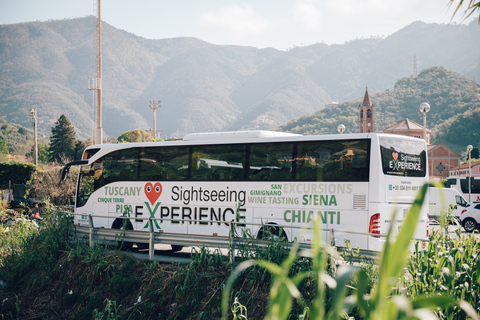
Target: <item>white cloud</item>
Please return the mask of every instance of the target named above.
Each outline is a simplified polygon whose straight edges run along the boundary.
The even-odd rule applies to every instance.
[[[319,30],[321,26],[321,13],[317,5],[317,1],[311,0],[301,0],[303,1],[296,2],[293,6],[294,18],[303,25],[306,29],[310,30],[315,31]]]
[[[271,27],[269,20],[256,13],[250,5],[243,5],[241,6],[236,4],[234,5],[224,7],[214,12],[210,12],[204,13],[199,16],[201,22],[207,25],[222,28],[226,28],[232,35],[235,39],[244,39],[248,37],[260,35],[268,31]]]
[[[391,0],[344,0],[340,1],[336,0],[330,0],[325,3],[326,8],[330,11],[337,15],[342,16],[375,16],[385,14],[400,14],[399,9],[401,9],[403,1]]]

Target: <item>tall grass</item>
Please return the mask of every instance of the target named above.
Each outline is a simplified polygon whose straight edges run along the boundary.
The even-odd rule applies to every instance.
[[[387,319],[436,319],[440,317],[451,319],[468,316],[474,319],[478,319],[477,313],[471,303],[475,300],[467,299],[479,293],[478,284],[480,277],[472,271],[472,266],[478,271],[480,267],[477,257],[478,253],[478,245],[476,239],[472,237],[465,241],[472,246],[467,250],[461,250],[462,242],[448,240],[448,234],[443,231],[444,238],[437,238],[440,233],[434,234],[426,252],[417,249],[414,256],[411,256],[410,245],[428,187],[424,184],[408,213],[398,236],[392,237],[392,224],[388,233],[384,249],[378,262],[378,280],[373,288],[369,287],[369,276],[365,270],[348,266],[341,266],[333,277],[326,272],[328,257],[334,250],[320,244],[320,235],[319,221],[315,223],[315,239],[312,249],[312,270],[289,276],[289,271],[295,260],[299,258],[298,250],[293,249],[288,256],[280,265],[264,260],[248,260],[241,263],[233,270],[227,281],[222,300],[222,318],[227,319],[231,291],[236,278],[243,272],[253,266],[259,266],[267,270],[272,276],[268,308],[265,319],[291,319],[293,300],[304,306],[304,312],[297,319],[346,319],[352,312],[364,319],[382,320]],[[315,282],[315,298],[310,303],[302,297],[298,288],[301,282],[312,276]],[[241,314],[246,319],[246,310],[239,308],[240,301],[234,300],[235,310],[242,310]],[[405,269],[410,274],[409,281],[405,280]],[[355,282],[356,288],[350,285]],[[478,301],[475,305],[478,311]]]
[[[185,265],[166,265],[135,260],[129,253],[108,253],[104,246],[91,247],[74,237],[74,229],[69,216],[55,213],[51,208],[47,208],[47,218],[33,228],[31,222],[19,222],[11,227],[7,233],[0,233],[1,254],[0,279],[8,283],[3,292],[10,298],[3,306],[7,317],[39,315],[54,319],[56,310],[66,319],[104,318],[217,319],[223,314],[223,318],[246,319],[264,317],[268,319],[344,319],[351,317],[358,319],[453,319],[478,318],[480,287],[479,245],[474,235],[465,236],[458,232],[458,239],[450,239],[446,229],[433,233],[430,242],[425,250],[418,249],[412,254],[408,248],[426,190],[425,186],[408,215],[400,234],[394,240],[390,230],[384,252],[376,264],[364,263],[359,266],[345,265],[337,269],[329,262],[332,256],[341,260],[333,248],[321,244],[319,237],[319,224],[315,225],[315,240],[309,258],[296,249],[287,251],[284,240],[267,236],[268,246],[258,246],[252,237],[245,236],[243,246],[236,246],[245,261],[235,266],[229,265],[226,258],[217,251],[212,252],[204,248],[195,249],[192,254],[192,262]]]

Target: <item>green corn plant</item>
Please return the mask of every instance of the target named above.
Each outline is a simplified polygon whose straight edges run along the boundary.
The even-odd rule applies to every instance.
[[[235,280],[242,272],[255,265],[265,269],[272,275],[268,309],[265,319],[287,319],[290,314],[294,298],[304,307],[305,312],[301,317],[305,319],[310,314],[313,319],[324,319],[325,313],[324,303],[325,299],[325,282],[333,290],[332,303],[334,308],[330,309],[327,315],[327,319],[341,319],[335,315],[337,314],[341,315],[348,304],[344,302],[348,281],[355,271],[352,267],[346,266],[340,269],[336,280],[326,273],[327,267],[328,255],[331,254],[337,255],[331,247],[322,247],[320,244],[320,223],[316,220],[314,234],[315,240],[312,249],[313,253],[312,266],[313,270],[300,272],[289,277],[289,273],[295,262],[299,259],[298,244],[294,246],[285,260],[279,265],[267,260],[248,260],[241,263],[233,270],[226,283],[222,298],[222,305],[223,319],[227,319],[228,303],[231,289]],[[316,274],[316,284],[317,294],[311,310],[302,298],[298,287],[300,283],[308,277]]]
[[[421,318],[427,315],[434,317],[433,312],[429,310],[439,307],[444,307],[449,304],[455,302],[453,298],[444,295],[422,296],[409,300],[403,295],[394,295],[393,289],[398,285],[399,280],[406,265],[410,254],[410,245],[420,213],[426,193],[428,190],[428,185],[424,185],[420,191],[408,213],[401,229],[397,237],[392,239],[393,224],[391,223],[387,236],[385,245],[381,255],[379,269],[379,278],[378,283],[369,299],[365,298],[367,278],[365,273],[361,271],[359,275],[356,306],[358,307],[360,312],[365,318],[374,320],[387,319],[404,319]]]
[[[384,249],[379,260],[378,281],[374,288],[370,291],[368,277],[365,271],[346,266],[338,269],[335,279],[326,273],[328,255],[336,253],[331,248],[321,245],[319,223],[315,223],[314,242],[312,246],[312,271],[299,273],[289,277],[289,271],[293,263],[299,257],[296,246],[291,250],[289,255],[280,265],[264,260],[248,260],[241,263],[232,271],[225,286],[222,298],[222,318],[227,319],[228,304],[231,289],[236,278],[245,270],[256,265],[266,269],[272,274],[272,279],[267,313],[264,319],[289,319],[293,298],[306,307],[301,319],[341,319],[346,317],[349,310],[356,308],[357,312],[365,319],[379,320],[388,319],[436,319],[436,311],[445,309],[450,305],[455,305],[459,307],[473,319],[479,319],[471,304],[462,299],[457,299],[441,292],[423,292],[415,297],[404,294],[405,290],[401,290],[401,279],[411,255],[410,246],[414,232],[429,185],[424,185],[421,189],[407,215],[402,228],[396,238],[392,237],[393,223],[389,228]],[[316,296],[311,307],[306,306],[297,287],[303,280],[312,275],[315,276]],[[352,295],[347,296],[348,285],[355,274],[357,279],[357,285]],[[326,305],[326,286],[330,287],[329,298],[329,310]]]

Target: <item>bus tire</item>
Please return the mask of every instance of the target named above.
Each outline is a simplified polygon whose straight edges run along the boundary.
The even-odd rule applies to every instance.
[[[467,218],[462,221],[462,225],[465,230],[465,231],[469,232],[469,233],[474,231],[477,227],[477,222],[472,218]]]
[[[173,252],[177,252],[182,250],[183,248],[183,246],[177,245],[171,245],[171,248]]]
[[[272,224],[268,225],[262,226],[257,235],[257,239],[267,240],[270,239],[275,239],[284,238],[288,241],[287,235],[286,235],[285,231],[280,228],[279,226]],[[281,230],[281,234],[280,236],[280,232]]]
[[[118,239],[116,245],[116,249],[120,250],[124,250],[126,251],[131,249],[133,245],[133,243],[128,241],[125,241],[121,239]],[[124,221],[123,219],[116,219],[112,225],[112,229],[115,229],[122,230]],[[130,221],[127,221],[125,230],[133,230],[133,227]]]
[[[149,243],[137,243],[137,248],[140,250],[148,250],[150,247]]]

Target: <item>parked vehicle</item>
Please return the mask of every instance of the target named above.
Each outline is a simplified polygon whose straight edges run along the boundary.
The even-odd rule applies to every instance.
[[[317,216],[321,221],[322,240],[328,243],[331,233],[335,231],[336,247],[346,246],[345,239],[355,248],[379,251],[383,249],[386,235],[390,229],[398,230],[419,191],[428,180],[428,160],[425,140],[404,136],[372,133],[307,136],[267,131],[229,132],[188,134],[182,141],[120,144],[101,144],[87,147],[82,158],[66,165],[63,171],[63,178],[71,165],[80,165],[75,208],[75,225],[90,226],[89,214],[95,227],[116,229],[145,230],[150,226],[159,232],[216,236],[228,236],[231,231],[228,223],[233,220],[238,227],[260,239],[271,233],[291,241],[310,243],[313,238],[311,231],[300,227],[312,225]],[[422,208],[414,236],[418,240],[428,237],[428,208]],[[171,242],[173,251],[183,244]],[[395,210],[401,213],[399,217],[393,218]]]
[[[465,230],[465,231],[469,232],[473,232],[476,229],[480,231],[480,203],[476,202],[477,203],[473,203],[466,208],[462,211],[460,219],[461,219],[461,224]]]
[[[462,211],[468,206],[468,204],[464,197],[456,190],[452,188],[441,188],[429,187],[429,217],[433,219],[439,220],[442,214],[446,214],[450,210],[453,217],[459,219]]]
[[[449,177],[446,182],[445,185],[446,188],[451,188],[456,190],[468,200],[469,202],[480,201],[480,177],[472,177],[469,183],[468,177]],[[471,189],[469,193],[469,185]]]

